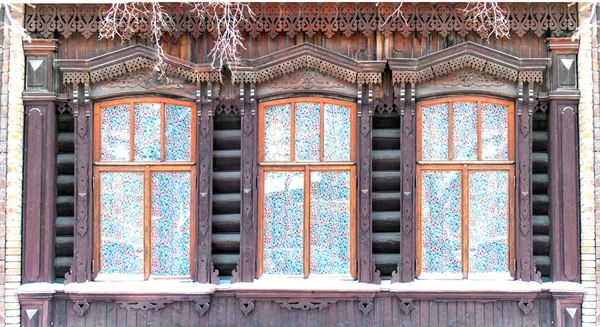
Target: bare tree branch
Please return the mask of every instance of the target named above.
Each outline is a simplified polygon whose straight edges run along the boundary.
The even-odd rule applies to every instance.
[[[4,9],[5,18],[7,21],[0,23],[0,28],[7,28],[11,31],[17,33],[15,34],[23,36],[24,41],[31,42],[31,38],[30,36],[21,24],[14,20],[11,14],[11,10],[16,11],[22,12],[22,10],[18,7],[13,4],[0,0],[0,3],[3,3]],[[4,46],[0,44],[0,47]]]
[[[596,14],[597,8],[597,2],[592,2],[585,5],[580,9],[585,10],[591,6],[590,12],[590,16],[579,24],[574,33],[571,39],[575,40],[581,37],[584,32],[589,29],[592,24],[596,24],[596,25],[600,24],[600,23]],[[577,2],[569,4],[569,6],[577,6]]]
[[[500,7],[496,1],[491,1],[487,2],[470,2],[464,10],[466,17],[471,17],[474,29],[478,32],[483,39],[487,39],[493,35],[497,38],[504,38],[502,37],[510,38],[510,30],[505,11]]]

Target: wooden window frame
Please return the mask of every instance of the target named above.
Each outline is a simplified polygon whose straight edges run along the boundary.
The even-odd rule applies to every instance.
[[[153,279],[190,279],[195,276],[196,238],[196,164],[194,160],[196,156],[196,126],[195,103],[191,102],[158,97],[149,98],[132,98],[99,102],[94,104],[94,125],[93,155],[94,161],[93,176],[94,180],[93,191],[93,264],[92,279],[96,279],[99,273],[101,256],[100,249],[101,230],[100,225],[101,210],[100,206],[101,172],[144,172],[144,196],[143,233],[144,247],[144,280]],[[189,243],[190,263],[190,276],[151,276],[151,190],[152,176],[153,172],[190,172],[190,239]],[[119,105],[129,105],[130,143],[130,156],[128,161],[101,161],[101,116],[103,108],[117,106]],[[136,104],[148,104],[146,103],[161,104],[160,144],[161,150],[160,161],[134,161],[135,134],[134,121],[134,109]],[[165,161],[165,105],[185,106],[190,108],[190,161]]]
[[[272,171],[304,171],[304,204],[303,227],[303,278],[308,278],[310,274],[310,175],[311,171],[350,171],[350,275],[356,279],[356,264],[357,260],[356,253],[356,190],[357,186],[356,175],[356,124],[357,120],[356,104],[352,102],[314,97],[305,97],[303,98],[291,98],[265,102],[259,104],[258,125],[259,136],[258,151],[259,168],[258,201],[258,224],[257,279],[263,275],[264,261],[264,173]],[[295,103],[320,103],[320,161],[295,161]],[[350,161],[324,161],[324,104],[340,105],[350,108]],[[264,125],[265,121],[265,108],[286,104],[291,105],[290,114],[291,121],[290,128],[290,161],[264,161],[265,133]]]
[[[417,229],[416,242],[416,276],[419,277],[422,273],[422,257],[423,253],[422,244],[422,171],[457,171],[461,173],[461,265],[462,279],[468,278],[469,258],[469,171],[509,171],[508,200],[508,271],[511,278],[515,278],[516,268],[515,257],[515,151],[514,102],[480,96],[462,96],[422,101],[418,103],[416,130],[417,149],[416,154],[417,161],[416,174],[416,212],[417,216],[416,225]],[[481,124],[482,120],[481,104],[490,104],[508,107],[508,160],[481,160],[482,140]],[[444,160],[422,160],[422,107],[448,103],[448,158]],[[477,160],[452,160],[453,134],[452,105],[456,102],[477,102]]]

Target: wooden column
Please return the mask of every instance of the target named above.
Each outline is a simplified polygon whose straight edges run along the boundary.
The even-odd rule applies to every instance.
[[[22,283],[45,282],[52,282],[54,278],[54,223],[56,216],[56,162],[57,142],[56,115],[54,102],[55,94],[52,80],[53,68],[52,64],[57,45],[57,40],[32,40],[32,42],[23,44],[26,57],[26,80],[23,101],[25,108],[24,166],[23,223],[23,260]]]
[[[577,73],[576,60],[579,43],[568,38],[549,39],[548,45],[553,61],[551,79],[551,85],[552,89],[549,93],[550,102],[548,116],[549,191],[549,216],[552,228],[551,257],[552,266],[551,271],[551,277],[553,281],[580,281],[580,237],[578,191],[578,110],[579,96],[577,88]]]
[[[400,261],[397,270],[392,277],[392,282],[402,282],[404,283],[413,281],[415,277],[416,232],[415,217],[415,177],[416,153],[415,120],[416,107],[415,96],[415,85],[412,83],[400,83],[394,86],[394,102],[401,116],[401,131],[400,135],[401,153],[401,215],[400,228],[401,232],[400,243]]]
[[[258,127],[257,110],[257,102],[255,96],[255,83],[248,84],[240,83],[239,90],[238,107],[241,107],[242,123],[241,146],[241,206],[240,239],[240,258],[237,268],[233,273],[232,282],[250,282],[254,280],[256,275],[256,241],[258,224],[257,223],[257,191],[256,187],[257,173],[257,131]]]
[[[93,180],[92,167],[92,131],[93,121],[91,118],[92,107],[89,96],[89,84],[72,84],[72,102],[73,114],[75,118],[75,200],[74,257],[70,272],[65,275],[65,283],[75,282],[79,283],[91,280],[92,270],[92,184]]]
[[[197,140],[196,158],[197,168],[197,212],[198,222],[196,232],[197,241],[196,270],[196,281],[202,283],[210,283],[219,284],[218,271],[215,271],[212,262],[212,170],[213,148],[212,144],[213,138],[213,117],[215,104],[213,99],[218,92],[213,86],[212,82],[206,83],[198,83],[198,88],[196,96],[197,130],[196,136]]]
[[[373,92],[373,84],[368,85],[359,85],[357,110],[358,114],[357,128],[359,132],[358,134],[358,147],[357,162],[359,178],[358,179],[358,227],[357,231],[358,263],[357,272],[358,282],[373,283],[380,283],[379,273],[375,268],[372,249],[372,173],[372,117],[374,109],[377,105],[379,101],[373,99],[373,93],[378,94],[378,92]]]
[[[536,270],[533,256],[532,203],[532,183],[531,179],[532,169],[532,116],[534,108],[537,103],[534,99],[534,92],[533,83],[529,83],[523,84],[521,81],[518,88],[519,94],[517,105],[517,113],[518,115],[516,133],[517,159],[517,194],[516,237],[516,278],[525,281],[536,281],[541,282],[541,275]]]

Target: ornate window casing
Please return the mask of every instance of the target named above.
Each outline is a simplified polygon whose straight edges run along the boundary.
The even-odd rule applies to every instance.
[[[354,103],[320,98],[298,98],[261,103],[259,107],[259,178],[258,275],[277,275],[298,276],[321,275],[356,276],[356,271],[356,203],[356,108]]]
[[[417,277],[424,278],[514,278],[514,169],[514,106],[512,102],[480,97],[454,97],[420,102],[418,106],[417,115],[417,248]]]
[[[99,102],[94,105],[94,236],[93,249],[94,261],[92,278],[108,280],[164,278],[190,278],[194,276],[195,242],[196,125],[195,103],[159,98],[140,98]]]

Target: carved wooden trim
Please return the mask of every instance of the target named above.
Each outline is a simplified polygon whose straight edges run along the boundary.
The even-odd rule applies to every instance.
[[[402,83],[394,87],[394,103],[400,112],[401,122],[401,131],[400,135],[401,149],[401,213],[400,230],[401,234],[400,241],[400,261],[396,272],[392,272],[392,282],[410,282],[414,280],[415,274],[415,256],[416,252],[415,243],[415,180],[416,174],[415,170],[416,154],[415,117],[416,109],[415,88],[415,84],[408,84]]]
[[[210,301],[207,299],[203,299],[205,300],[196,300],[194,304],[194,308],[197,313],[201,316],[204,316],[206,313],[210,308]]]
[[[534,301],[535,300],[527,298],[529,299],[521,299],[518,303],[518,305],[522,313],[527,316],[534,308]]]
[[[517,113],[518,117],[517,122],[517,169],[518,173],[517,182],[517,198],[516,243],[516,257],[517,271],[516,278],[525,281],[536,281],[541,283],[541,274],[536,269],[533,254],[532,205],[532,185],[531,181],[532,169],[532,115],[537,102],[534,98],[534,87],[533,83],[519,83],[519,95],[517,103]]]
[[[267,3],[263,4],[258,3],[251,5],[256,17],[239,28],[254,38],[263,33],[274,39],[280,34],[285,34],[292,39],[302,32],[311,38],[319,31],[329,38],[339,32],[349,37],[356,33],[361,33],[368,37],[378,30],[387,38],[395,32],[401,33],[405,38],[416,31],[424,38],[435,32],[445,37],[451,32],[455,32],[464,37],[471,32],[477,32],[477,28],[472,23],[473,17],[464,13],[465,4],[435,3],[402,4],[402,15],[389,19],[398,5],[390,3],[382,3],[378,6],[374,3]],[[66,38],[80,33],[86,40],[96,34],[104,13],[99,5],[45,5],[27,6],[25,16],[25,27],[29,33],[39,33],[45,38],[53,37],[57,33]],[[520,38],[530,31],[540,38],[549,31],[555,36],[567,35],[577,27],[577,8],[566,3],[501,4],[507,13],[507,23],[512,33]],[[184,33],[189,33],[193,38],[198,38],[202,35],[217,33],[214,25],[210,24],[212,12],[207,13],[207,17],[198,17],[185,5],[167,5],[167,11],[171,12],[175,28],[173,35],[177,37]],[[130,38],[135,35],[146,37],[148,24],[136,24],[133,30],[119,31]]]
[[[337,302],[337,300],[315,301],[306,300],[296,301],[283,301],[275,300],[275,302],[280,304],[282,308],[290,310],[301,310],[306,311],[312,309],[319,309],[319,311],[330,306],[332,304]]]
[[[73,307],[74,311],[76,312],[79,317],[81,317],[86,313],[89,308],[90,305],[88,301],[84,299],[74,300]]]
[[[198,205],[197,214],[198,219],[197,230],[197,272],[196,281],[203,283],[210,283],[219,284],[218,270],[214,270],[212,262],[212,179],[213,135],[213,108],[218,91],[218,84],[214,85],[211,81],[207,83],[198,83],[196,99],[197,129],[197,141],[196,162],[199,163],[197,178],[197,201]]]
[[[365,315],[367,315],[373,308],[373,300],[371,299],[360,299],[358,303],[358,307],[361,312]]]
[[[247,299],[241,298],[243,299],[239,299],[239,307],[242,312],[245,315],[243,316],[248,316],[248,315],[254,308],[254,300]]]
[[[120,308],[125,309],[128,311],[131,310],[149,311],[150,310],[156,311],[163,308],[168,304],[175,302],[172,300],[148,300],[146,301],[114,301],[118,304],[120,304]]]
[[[75,118],[75,220],[74,247],[74,254],[73,263],[70,270],[65,276],[65,283],[76,282],[80,283],[85,282],[91,279],[92,255],[92,182],[93,176],[91,172],[92,152],[91,136],[92,132],[91,105],[89,88],[89,84],[73,84],[72,92],[73,96],[72,100],[73,114]]]
[[[238,265],[236,269],[233,273],[232,282],[252,282],[256,274],[256,269],[257,205],[257,192],[256,187],[257,165],[256,161],[257,145],[257,130],[258,126],[257,109],[257,102],[255,96],[255,84],[248,84],[240,83],[239,88],[238,107],[243,108],[240,114],[242,115],[241,161],[241,218],[240,241],[240,257]]]
[[[400,308],[404,314],[405,315],[410,315],[411,311],[416,308],[415,307],[413,300],[414,299],[408,298],[404,299],[400,299],[399,303],[400,307]]]

